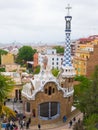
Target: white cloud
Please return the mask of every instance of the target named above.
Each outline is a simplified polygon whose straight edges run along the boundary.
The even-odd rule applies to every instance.
[[[97,7],[98,5],[98,1],[96,0],[91,1],[87,0],[81,0],[83,1],[77,0],[0,0],[0,42],[11,42],[15,41],[26,42],[31,42],[35,41],[36,42],[40,41],[47,42],[51,42],[64,41],[65,37],[64,29],[65,27],[65,22],[64,17],[67,13],[66,9],[65,8],[69,2],[70,3],[72,7],[71,14],[73,18],[72,21],[72,38],[84,37],[90,35],[94,34],[98,34],[98,23],[97,25],[98,17],[97,18],[98,11]]]

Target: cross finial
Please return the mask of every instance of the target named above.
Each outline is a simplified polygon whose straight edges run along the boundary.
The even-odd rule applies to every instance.
[[[68,6],[65,8],[68,10],[68,14],[67,14],[69,17],[69,12],[72,7],[71,8],[69,3]]]

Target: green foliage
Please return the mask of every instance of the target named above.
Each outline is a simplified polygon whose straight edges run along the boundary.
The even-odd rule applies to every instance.
[[[75,98],[74,102],[74,104],[82,113],[83,111],[84,117],[84,119],[83,117],[85,124],[85,130],[96,130],[95,125],[96,124],[98,123],[98,66],[96,66],[95,69],[92,80],[88,79],[87,78],[82,76],[82,77],[80,76],[75,78],[75,80],[80,81],[80,84],[76,85],[75,87],[74,100]],[[92,124],[89,123],[93,122],[92,123]],[[96,119],[95,117],[96,115]]]
[[[56,49],[57,53],[62,54],[64,54],[64,47],[60,46],[55,46],[54,49]]]
[[[0,65],[1,63],[1,55],[9,53],[7,51],[0,49]]]
[[[32,61],[33,60],[33,56],[36,52],[36,50],[34,48],[33,50],[31,46],[23,46],[23,47],[19,49],[19,52],[17,58],[16,57],[16,62],[22,65],[26,63],[28,61]]]
[[[5,72],[5,68],[0,68],[0,72]]]
[[[58,76],[59,70],[55,68],[53,70],[52,68],[52,73],[56,78]]]
[[[98,123],[98,114],[93,114],[91,115],[87,118],[84,120],[85,128],[85,130],[98,130],[98,128],[96,128],[96,124]]]
[[[6,116],[6,118],[10,117],[11,116],[15,116],[15,112],[6,106],[4,105],[4,101],[5,99],[13,89],[14,87],[14,83],[12,79],[3,75],[0,74],[0,117],[2,114]]]
[[[34,68],[34,74],[39,74],[40,70],[40,66],[36,66],[38,67]]]
[[[8,95],[13,89],[14,87],[14,83],[12,79],[3,75],[0,74],[0,102],[3,102]]]

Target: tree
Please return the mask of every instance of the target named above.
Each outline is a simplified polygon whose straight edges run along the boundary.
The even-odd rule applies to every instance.
[[[64,54],[64,47],[60,46],[55,46],[54,49],[56,49],[57,53],[62,54]]]
[[[84,115],[83,121],[84,121],[85,130],[95,130],[93,129],[97,130],[96,129],[95,125],[98,123],[98,66],[96,66],[95,69],[92,79],[92,80],[82,76],[82,77],[80,76],[75,78],[75,80],[76,80],[80,81],[80,85],[79,83],[76,87],[75,85],[75,89],[74,98],[75,96],[74,104]],[[96,114],[96,119],[93,123],[93,117],[94,119]],[[87,123],[90,122],[91,120],[92,124]]]
[[[90,89],[91,81],[87,78],[83,76],[77,76],[76,75],[75,80],[81,82],[79,84],[74,87],[74,91],[75,89],[74,94],[74,104],[82,113],[83,111],[84,117],[86,113],[87,115],[86,109],[87,111],[87,106],[88,98],[86,97],[90,97],[86,95],[89,95],[88,90]]]
[[[55,68],[53,70],[52,68],[52,73],[56,78],[58,76],[59,70]]]
[[[22,65],[26,63],[28,61],[32,61],[33,60],[33,56],[36,52],[36,49],[32,49],[32,47],[28,46],[23,46],[23,47],[19,49],[19,52],[17,58],[16,57],[16,62]]]
[[[91,115],[87,118],[86,118],[84,122],[85,126],[85,130],[98,130],[98,128],[96,126],[98,122],[98,114],[93,114]]]
[[[0,49],[0,65],[1,63],[1,55],[9,53],[7,51]]]
[[[40,66],[38,66],[34,68],[34,74],[39,74],[40,70]]]
[[[0,74],[0,116],[3,115],[5,115],[7,117],[11,116],[15,116],[15,113],[12,111],[14,110],[12,110],[6,106],[4,104],[5,99],[13,89],[14,87],[14,81],[10,78]]]

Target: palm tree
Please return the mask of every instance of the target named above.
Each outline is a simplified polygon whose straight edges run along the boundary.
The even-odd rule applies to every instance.
[[[7,119],[9,116],[15,116],[15,112],[6,106],[4,104],[5,99],[13,89],[14,87],[14,81],[9,77],[7,77],[3,75],[0,73],[0,116],[3,115],[5,115]]]

